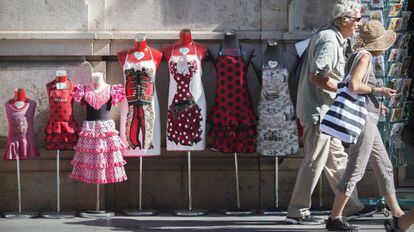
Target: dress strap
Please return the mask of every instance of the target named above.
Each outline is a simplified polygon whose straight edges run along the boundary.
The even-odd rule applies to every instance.
[[[174,44],[172,49],[171,52],[170,59],[173,55],[173,53],[175,48],[175,44]]]
[[[149,47],[150,57],[151,55],[151,60],[154,62],[152,51],[151,47]]]

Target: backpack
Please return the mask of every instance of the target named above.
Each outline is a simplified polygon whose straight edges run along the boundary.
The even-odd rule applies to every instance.
[[[299,58],[295,68],[294,67],[293,74],[291,75],[289,75],[288,81],[288,85],[290,97],[294,107],[296,109],[297,96],[298,88],[300,77],[301,72],[306,56],[308,49],[307,47]]]

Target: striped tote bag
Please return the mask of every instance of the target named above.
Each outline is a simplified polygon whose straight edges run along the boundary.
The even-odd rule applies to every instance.
[[[322,119],[320,126],[320,131],[333,137],[337,138],[346,143],[355,144],[364,126],[367,113],[366,106],[366,95],[352,93],[349,89],[349,82],[352,78],[351,74],[355,64],[357,63],[363,52],[357,53],[351,68],[342,83],[339,83],[337,93],[334,102],[327,113]],[[369,72],[364,77],[362,82],[367,83]],[[371,61],[368,69],[368,71],[371,67]]]

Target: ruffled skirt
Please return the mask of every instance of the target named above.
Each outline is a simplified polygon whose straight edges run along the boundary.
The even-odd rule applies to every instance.
[[[79,138],[76,146],[74,147],[75,153],[74,157],[71,162],[73,169],[69,177],[91,184],[104,184],[121,182],[127,179],[124,167],[126,163],[122,156],[122,151],[126,148],[118,134],[118,132],[115,128],[115,124],[113,120],[109,120],[105,121],[84,121],[82,128],[79,134]]]

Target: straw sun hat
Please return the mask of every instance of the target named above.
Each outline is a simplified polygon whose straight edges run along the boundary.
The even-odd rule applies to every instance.
[[[362,44],[360,44],[360,48],[370,51],[381,51],[386,50],[391,47],[394,43],[396,38],[396,33],[390,30],[386,30],[382,24],[379,20],[370,20],[362,25],[361,30],[360,28],[359,34]]]

